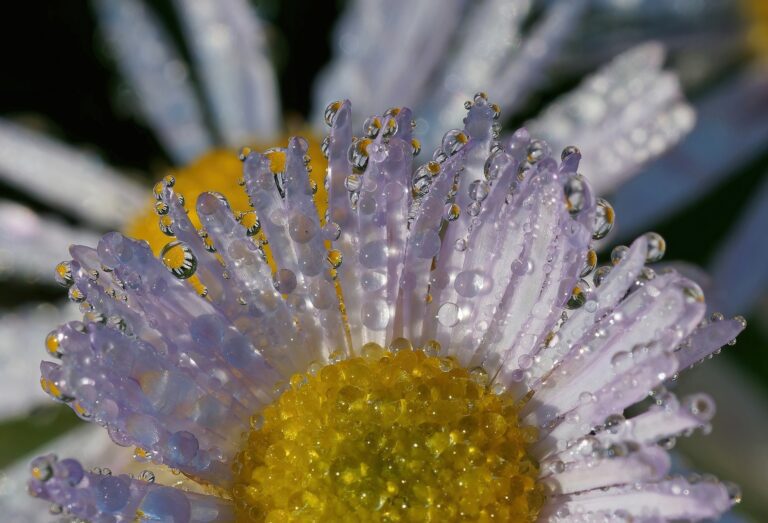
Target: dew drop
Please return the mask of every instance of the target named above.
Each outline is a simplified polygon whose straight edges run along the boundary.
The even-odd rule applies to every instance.
[[[189,247],[184,243],[180,241],[172,241],[165,245],[160,253],[160,257],[164,265],[174,276],[180,279],[186,279],[192,276],[195,272],[197,268],[197,260]]]

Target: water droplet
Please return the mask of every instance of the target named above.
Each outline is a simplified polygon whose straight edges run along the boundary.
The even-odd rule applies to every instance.
[[[586,253],[585,261],[580,273],[580,277],[583,278],[591,274],[595,270],[597,262],[597,254],[595,250],[591,249]]]
[[[582,279],[574,286],[571,297],[569,299],[566,305],[567,309],[575,309],[579,308],[585,304],[591,292],[591,287],[588,282]]]
[[[459,310],[457,304],[450,302],[446,302],[441,305],[438,310],[437,317],[438,321],[443,325],[447,327],[452,327],[459,322]]]
[[[610,255],[611,263],[615,266],[619,264],[629,253],[629,247],[622,245],[620,245],[613,248]]]
[[[300,213],[296,213],[290,218],[288,226],[290,236],[295,242],[303,244],[312,240],[316,234],[318,228],[316,222],[308,216]]]
[[[441,241],[439,234],[435,231],[431,229],[427,229],[420,232],[413,233],[412,238],[412,247],[416,256],[421,259],[430,259],[437,255],[440,249]]]
[[[662,236],[655,232],[650,232],[645,234],[645,238],[647,242],[647,246],[646,263],[652,263],[660,261],[664,256],[666,249],[666,242]]]
[[[582,176],[577,174],[569,177],[564,184],[564,192],[566,200],[566,204],[568,211],[572,214],[576,214],[582,211],[586,203],[586,185]]]
[[[485,287],[485,277],[477,271],[467,270],[458,273],[454,281],[454,288],[459,295],[463,297],[473,297],[481,293]]]
[[[351,144],[348,150],[348,160],[355,174],[360,174],[364,172],[368,164],[369,159],[368,146],[373,142],[368,138],[363,138],[355,141]]]
[[[455,241],[454,246],[455,250],[461,252],[465,251],[467,248],[467,242],[465,239],[461,238]]]
[[[376,299],[363,303],[361,310],[361,322],[368,328],[374,330],[382,330],[386,328],[389,322],[390,316],[389,308],[385,300],[381,299]]]
[[[71,286],[74,282],[72,270],[71,266],[71,262],[67,261],[63,261],[56,265],[54,272],[54,278],[57,283],[62,286],[67,287]]]
[[[180,241],[172,241],[164,246],[160,253],[160,258],[167,269],[175,276],[180,279],[185,279],[190,277],[195,273],[197,266],[197,260],[189,247],[184,243]]]
[[[362,177],[357,174],[349,174],[345,179],[344,184],[347,191],[352,192],[357,192],[361,189],[362,185]]]
[[[360,249],[359,260],[362,265],[367,268],[375,268],[383,266],[386,264],[388,255],[387,248],[387,244],[386,240],[375,240],[367,243]]]
[[[413,156],[416,156],[420,154],[421,150],[421,143],[418,139],[414,138],[411,141],[412,152]]]
[[[237,217],[237,221],[245,228],[247,236],[255,236],[259,232],[261,228],[261,224],[257,216],[255,211],[240,212]]]
[[[486,181],[482,180],[475,180],[470,184],[469,189],[469,194],[470,198],[476,202],[481,202],[485,200],[488,195],[490,191],[490,186]]]
[[[282,294],[290,294],[297,288],[297,279],[295,273],[288,269],[278,269],[273,276],[273,284],[275,289]]]
[[[342,101],[335,101],[328,104],[325,108],[324,115],[325,124],[332,128],[335,121],[336,116],[338,112],[342,106]]]
[[[341,265],[343,260],[343,256],[340,250],[334,249],[328,251],[326,258],[326,260],[330,265],[334,269],[338,269]]]
[[[371,138],[375,138],[379,133],[382,127],[381,119],[377,116],[370,116],[364,121],[363,126],[363,133],[366,137]]]
[[[154,208],[156,214],[160,215],[164,215],[168,213],[169,211],[169,207],[165,202],[161,200],[156,202]]]
[[[613,208],[606,199],[598,198],[596,206],[595,219],[593,231],[593,238],[597,240],[605,237],[611,230],[615,221],[615,213]]]
[[[595,287],[599,287],[602,283],[607,275],[611,272],[611,266],[602,266],[597,269],[593,275],[593,282]]]
[[[580,154],[580,150],[576,146],[570,145],[571,146],[567,146],[562,150],[561,155],[561,160],[565,160],[567,157],[572,155],[573,154]]]
[[[454,203],[447,203],[444,208],[444,212],[443,216],[445,220],[450,221],[454,221],[459,218],[460,214],[460,210],[461,210],[459,205]]]
[[[446,132],[442,139],[441,146],[443,152],[448,155],[451,156],[460,151],[469,141],[469,137],[461,130],[454,129]]]

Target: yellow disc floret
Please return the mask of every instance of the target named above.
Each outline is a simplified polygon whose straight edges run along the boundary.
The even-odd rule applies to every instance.
[[[507,396],[494,393],[487,386],[487,376],[482,369],[466,370],[451,359],[429,356],[419,350],[401,350],[393,354],[374,344],[367,344],[360,356],[324,366],[316,372],[292,377],[290,386],[274,404],[254,416],[253,427],[235,463],[236,482],[231,494],[237,507],[237,522],[264,521],[375,521],[534,521],[544,499],[542,488],[537,484],[538,466],[526,451],[529,444],[537,438],[535,428],[521,426],[518,417],[520,405]]]

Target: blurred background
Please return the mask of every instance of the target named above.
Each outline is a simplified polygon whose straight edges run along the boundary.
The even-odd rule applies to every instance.
[[[643,164],[631,178],[609,187],[604,195],[614,205],[618,220],[599,257],[608,261],[611,245],[626,243],[645,230],[656,230],[668,241],[665,259],[701,282],[713,311],[745,316],[749,326],[734,346],[675,381],[679,390],[707,390],[719,403],[711,435],[696,434],[676,444],[682,467],[710,472],[741,484],[745,497],[735,514],[747,521],[768,521],[768,67],[768,3],[763,0],[591,0],[573,20],[556,54],[537,68],[538,80],[524,92],[504,126],[514,130],[625,50],[654,39],[667,47],[666,68],[677,73],[684,94],[697,116],[692,129],[664,154]],[[21,127],[66,144],[88,159],[124,175],[131,187],[147,187],[180,162],[142,106],[141,94],[105,35],[105,21],[95,8],[111,2],[36,0],[15,3],[0,19],[0,44],[3,74],[0,83],[0,375],[0,469],[13,466],[20,459],[82,423],[68,408],[52,404],[38,388],[34,361],[44,356],[43,338],[61,316],[67,292],[53,281],[53,265],[68,256],[53,239],[45,250],[24,237],[24,230],[40,239],[57,230],[92,234],[112,228],[72,211],[77,196],[56,190],[73,182],[67,170],[47,173],[48,190],[30,190],[24,179],[42,169],[25,171],[8,158],[25,149],[7,136]],[[323,91],[318,88],[318,74],[361,42],[345,42],[337,26],[344,13],[373,12],[353,5],[372,2],[255,0],[250,3],[263,23],[264,48],[276,75],[283,128],[295,128],[315,118]],[[196,64],[195,48],[174,1],[146,2],[183,62]],[[561,1],[529,1],[517,35],[522,43]],[[177,71],[200,97],[206,80],[197,67]],[[468,19],[475,3],[451,2],[462,6],[456,26]],[[215,129],[216,110],[203,108],[200,120]],[[0,490],[8,492],[16,477],[7,471],[0,479]],[[50,263],[50,278],[35,268]],[[382,42],[381,46],[397,52],[397,42]],[[442,31],[446,28],[425,24],[422,31]],[[442,43],[450,54],[451,38]]]

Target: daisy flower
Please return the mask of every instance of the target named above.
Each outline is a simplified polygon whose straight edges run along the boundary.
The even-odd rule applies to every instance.
[[[418,521],[427,520],[591,522],[699,520],[717,517],[741,499],[737,488],[707,476],[671,477],[668,447],[675,437],[707,428],[715,407],[706,393],[677,398],[663,384],[735,338],[745,325],[742,318],[705,320],[704,295],[696,283],[671,270],[656,273],[648,264],[662,259],[666,243],[652,232],[611,253],[611,265],[598,267],[593,242],[608,234],[616,218],[610,203],[596,196],[580,169],[581,151],[572,145],[558,152],[523,129],[499,139],[499,107],[480,92],[469,102],[463,128],[447,131],[431,159],[415,167],[411,110],[395,107],[367,121],[355,138],[349,101],[328,104],[323,117],[331,130],[322,150],[329,160],[323,186],[310,179],[307,140],[294,136],[285,148],[242,152],[242,185],[255,214],[239,221],[226,197],[217,192],[202,192],[194,204],[201,227],[193,225],[189,203],[169,176],[155,186],[156,210],[170,239],[156,258],[148,244],[116,232],[102,236],[96,247],[72,246],[72,260],[57,266],[58,277],[84,312],[83,321],[67,322],[50,333],[45,345],[58,362],[42,362],[42,387],[85,419],[103,426],[118,445],[135,447],[137,459],[176,469],[190,481],[175,488],[154,483],[150,472],[132,476],[85,470],[77,460],[47,455],[33,461],[29,491],[72,517],[103,523],[126,521]]]
[[[463,101],[480,89],[491,85],[490,95],[505,106],[509,115],[548,79],[546,73],[589,6],[583,1],[558,3],[544,8],[531,27],[524,26],[534,12],[532,2],[487,1],[470,6],[454,0],[446,2],[422,2],[416,10],[405,0],[385,7],[374,1],[352,2],[337,26],[337,55],[318,81],[315,91],[316,102],[309,134],[322,135],[322,113],[328,100],[347,96],[359,105],[358,122],[392,104],[407,104],[421,115],[413,138],[428,150],[439,144],[441,131],[459,120]],[[235,183],[240,164],[230,152],[246,144],[272,144],[281,131],[275,74],[268,59],[264,26],[245,0],[224,0],[213,4],[180,0],[173,2],[192,58],[188,64],[150,6],[140,0],[95,0],[92,5],[118,68],[136,95],[137,108],[178,169],[173,169],[178,189],[190,195],[213,189],[226,195],[235,211],[248,212],[247,201]],[[5,119],[0,119],[0,172],[3,182],[77,221],[74,227],[54,216],[38,214],[14,201],[0,200],[0,274],[9,279],[48,283],[50,267],[65,257],[69,243],[95,244],[101,231],[116,229],[150,241],[156,253],[166,244],[143,188],[134,179],[94,157]],[[694,113],[683,97],[675,75],[663,69],[664,51],[658,43],[646,43],[622,54],[584,80],[575,90],[554,102],[526,126],[560,150],[571,136],[579,136],[595,191],[605,194],[636,173],[642,165],[672,146],[693,127]],[[28,375],[35,363],[32,358],[20,358],[14,344],[0,341],[0,350],[8,355],[3,380],[15,393],[0,395],[2,416],[19,415],[45,399],[34,384],[18,377]],[[26,307],[0,318],[0,330],[9,334],[4,339],[46,335],[38,326],[58,321],[70,309],[45,306]],[[314,159],[320,157],[319,140],[308,136]],[[201,82],[202,98],[191,80],[191,70]],[[421,56],[418,68],[403,57]],[[423,31],[439,25],[441,31]]]

